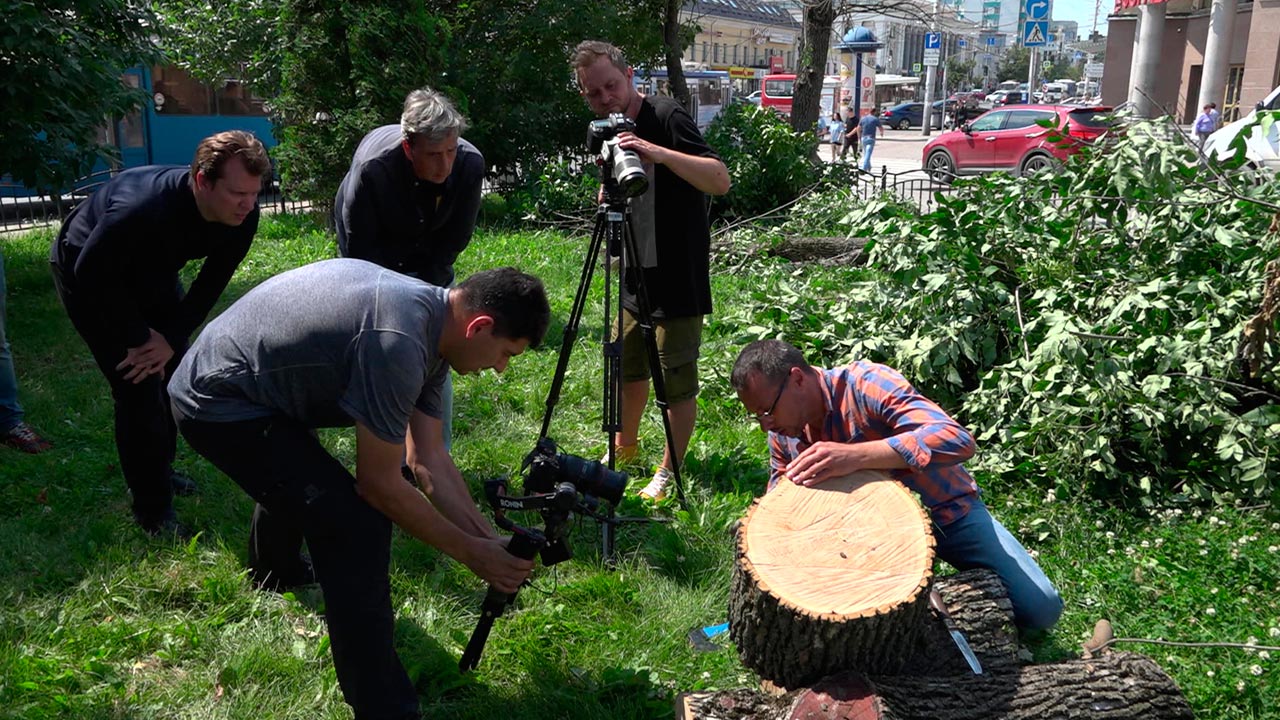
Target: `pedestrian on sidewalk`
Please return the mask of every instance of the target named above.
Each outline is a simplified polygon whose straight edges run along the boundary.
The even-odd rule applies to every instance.
[[[832,162],[835,162],[838,148],[842,145],[845,127],[838,114],[833,112],[828,125],[831,159]]]
[[[1197,147],[1200,153],[1203,154],[1204,145],[1209,136],[1216,128],[1216,123],[1212,115],[1213,109],[1213,103],[1207,103],[1202,107],[1202,112],[1196,119],[1193,126],[1193,130],[1196,137]]]
[[[871,158],[874,150],[877,134],[884,135],[884,126],[880,119],[873,113],[869,113],[861,118],[858,123],[858,134],[860,138],[860,144],[863,156],[860,168],[865,172],[871,173]]]

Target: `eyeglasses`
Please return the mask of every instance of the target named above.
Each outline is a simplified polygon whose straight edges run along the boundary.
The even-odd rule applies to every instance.
[[[789,373],[783,379],[780,385],[773,401],[768,410],[761,413],[755,413],[751,415],[756,421],[761,422],[772,417],[774,413],[782,395],[789,383],[790,375]]]

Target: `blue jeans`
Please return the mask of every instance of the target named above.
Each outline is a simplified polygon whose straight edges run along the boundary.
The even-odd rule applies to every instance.
[[[867,172],[871,172],[871,158],[875,145],[876,141],[874,137],[863,137],[861,140],[862,158],[861,169]]]
[[[1063,602],[1055,588],[1026,550],[989,512],[983,502],[976,501],[967,515],[936,531],[937,555],[960,570],[984,568],[995,572],[1006,586],[1018,627],[1026,629],[1047,629],[1056,623],[1063,609]]]
[[[9,344],[5,334],[6,294],[6,286],[4,274],[4,262],[3,253],[0,253],[0,432],[6,432],[23,421],[23,412],[17,398],[17,383]]]

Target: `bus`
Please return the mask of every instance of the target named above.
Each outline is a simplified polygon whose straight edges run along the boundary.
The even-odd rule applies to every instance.
[[[691,113],[703,133],[714,119],[732,100],[732,85],[727,71],[685,69],[683,73],[693,104]],[[637,69],[633,81],[637,90],[645,94],[671,95],[667,69]]]
[[[771,108],[784,117],[790,117],[795,79],[795,74],[770,74],[763,78],[760,106]],[[824,133],[830,118],[837,106],[838,101],[840,106],[848,105],[849,97],[840,97],[840,77],[833,75],[824,76],[817,124],[819,132]]]

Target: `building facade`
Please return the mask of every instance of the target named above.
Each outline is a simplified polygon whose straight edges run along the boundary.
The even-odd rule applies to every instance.
[[[800,37],[801,25],[785,5],[753,0],[694,0],[685,4],[682,10],[682,21],[696,25],[699,29],[692,44],[684,52],[683,60],[711,69],[729,71],[739,94],[759,90],[759,82],[767,73],[795,73],[797,48]]]
[[[1226,122],[1246,113],[1280,83],[1280,0],[1241,0],[1234,6],[1235,16],[1232,31],[1227,39],[1227,80],[1223,97],[1216,99]],[[1185,124],[1192,122],[1197,114],[1210,26],[1211,4],[1210,0],[1171,0],[1166,3],[1162,40],[1159,50],[1160,72],[1149,92],[1155,105]],[[1103,103],[1118,104],[1128,99],[1135,56],[1135,41],[1138,15],[1136,6],[1109,16],[1102,94]]]

